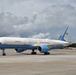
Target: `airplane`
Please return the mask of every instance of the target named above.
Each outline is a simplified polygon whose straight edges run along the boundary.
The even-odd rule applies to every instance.
[[[31,54],[38,54],[34,51],[36,50],[39,50],[40,52],[46,54],[44,55],[49,55],[50,53],[48,52],[52,49],[57,49],[58,48],[59,49],[63,47],[68,45],[69,43],[70,42],[66,42],[64,38],[67,32],[68,28],[69,27],[67,27],[64,33],[59,39],[60,40],[43,39],[30,38],[26,38],[12,37],[0,37],[0,48],[2,51],[2,55],[5,56],[6,56],[5,49],[16,49],[14,50],[18,53],[20,53],[27,50],[32,50]]]

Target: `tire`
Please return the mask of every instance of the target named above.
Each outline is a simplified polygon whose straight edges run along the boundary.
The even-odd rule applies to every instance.
[[[38,53],[34,52],[31,52],[32,55],[36,55]]]
[[[44,55],[50,55],[50,53],[49,52],[45,52]]]
[[[6,53],[1,54],[4,56],[6,56]]]

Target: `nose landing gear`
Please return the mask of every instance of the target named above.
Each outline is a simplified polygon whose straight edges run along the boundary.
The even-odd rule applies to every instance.
[[[6,56],[5,49],[2,49],[2,55],[5,56]]]

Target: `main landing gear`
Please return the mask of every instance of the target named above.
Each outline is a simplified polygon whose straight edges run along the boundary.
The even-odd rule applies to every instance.
[[[50,55],[50,52],[45,52],[44,55]]]
[[[34,51],[33,49],[31,53],[32,55],[36,55],[38,53],[34,52]]]
[[[5,49],[2,49],[2,55],[5,56],[6,56]]]

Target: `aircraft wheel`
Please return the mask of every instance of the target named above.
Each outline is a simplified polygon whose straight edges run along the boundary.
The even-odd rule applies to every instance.
[[[45,52],[44,55],[50,55],[50,53],[49,52]]]
[[[31,52],[32,55],[36,55],[38,53],[34,52]]]
[[[1,54],[4,56],[6,56],[6,53]]]

